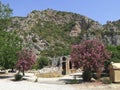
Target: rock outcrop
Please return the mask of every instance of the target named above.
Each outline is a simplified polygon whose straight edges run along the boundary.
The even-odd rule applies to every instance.
[[[56,50],[56,48],[56,46],[58,50],[61,50],[61,48],[68,48],[72,44],[77,43],[84,40],[91,39],[99,39],[105,43],[105,44],[118,45],[120,44],[120,20],[112,22],[107,22],[107,24],[103,25],[102,25],[96,21],[93,20],[85,16],[81,15],[75,13],[58,11],[50,9],[46,9],[48,10],[38,11],[34,10],[26,17],[12,17],[12,24],[13,25],[9,26],[8,31],[15,30],[16,30],[18,34],[23,40],[23,42],[24,46],[28,46],[31,48],[39,55],[41,51],[48,50],[52,47],[51,51],[52,50]],[[73,40],[72,39],[72,38],[77,38]],[[76,42],[77,40],[78,42]],[[55,48],[53,48],[54,46]]]

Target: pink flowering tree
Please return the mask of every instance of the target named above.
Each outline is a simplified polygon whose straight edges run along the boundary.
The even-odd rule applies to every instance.
[[[73,45],[72,47],[71,56],[71,60],[74,65],[78,67],[82,67],[84,71],[83,74],[83,80],[86,81],[90,81],[91,79],[91,71],[97,71],[95,72],[101,71],[103,70],[105,61],[111,58],[109,57],[111,56],[110,54],[106,49],[103,43],[98,40],[87,40],[82,43],[78,45]]]
[[[18,60],[16,64],[16,66],[20,73],[20,70],[23,74],[23,77],[25,75],[24,71],[29,70],[32,66],[32,65],[36,63],[36,56],[32,51],[27,49],[23,49],[22,51],[18,52]]]

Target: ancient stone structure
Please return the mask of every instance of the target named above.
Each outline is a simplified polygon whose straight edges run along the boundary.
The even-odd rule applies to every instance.
[[[70,60],[70,56],[61,56],[63,57],[59,57],[55,58],[54,56],[54,59],[52,61],[52,66],[50,67],[45,67],[42,69],[38,70],[37,75],[36,73],[37,77],[58,77],[63,75],[67,75],[72,73],[79,72],[79,69],[76,69],[73,64],[72,64]]]
[[[72,64],[70,60],[70,56],[62,56],[61,58],[60,56],[60,61],[57,63],[59,63],[58,66],[60,71],[62,75],[65,75],[75,72],[76,70]]]
[[[120,63],[116,63],[112,62],[110,65],[110,80],[113,82],[119,83],[120,81]]]

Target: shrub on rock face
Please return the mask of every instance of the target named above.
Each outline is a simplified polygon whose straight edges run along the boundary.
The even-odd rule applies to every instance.
[[[98,71],[99,71],[104,68],[104,64],[106,60],[110,59],[111,54],[110,56],[110,54],[106,49],[103,43],[97,40],[87,40],[82,43],[78,45],[73,45],[72,48],[71,56],[71,60],[74,65],[78,67],[83,67],[84,71],[83,76],[83,80],[87,81],[91,81],[90,80],[91,77],[89,76],[89,79],[87,75],[88,75],[92,75],[87,73],[89,72],[90,74],[92,70],[93,72],[93,70],[97,72]]]
[[[17,69],[23,73],[24,76],[24,71],[27,70],[29,70],[32,66],[33,65],[35,64],[36,60],[36,56],[32,51],[27,49],[24,49],[18,53],[18,60],[16,65]]]

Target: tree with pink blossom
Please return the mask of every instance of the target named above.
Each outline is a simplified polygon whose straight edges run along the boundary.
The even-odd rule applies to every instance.
[[[71,60],[74,65],[78,67],[83,67],[84,72],[83,73],[83,80],[86,81],[90,81],[91,79],[91,72],[93,71],[97,71],[95,72],[101,71],[103,70],[105,61],[110,59],[111,54],[106,50],[106,48],[104,44],[98,40],[87,40],[82,43],[78,45],[73,45],[72,47],[71,56]]]
[[[18,60],[16,64],[16,66],[20,73],[20,70],[23,74],[23,77],[25,75],[24,71],[29,70],[32,66],[33,65],[36,63],[36,56],[32,51],[27,49],[24,49],[19,52],[18,53]]]

